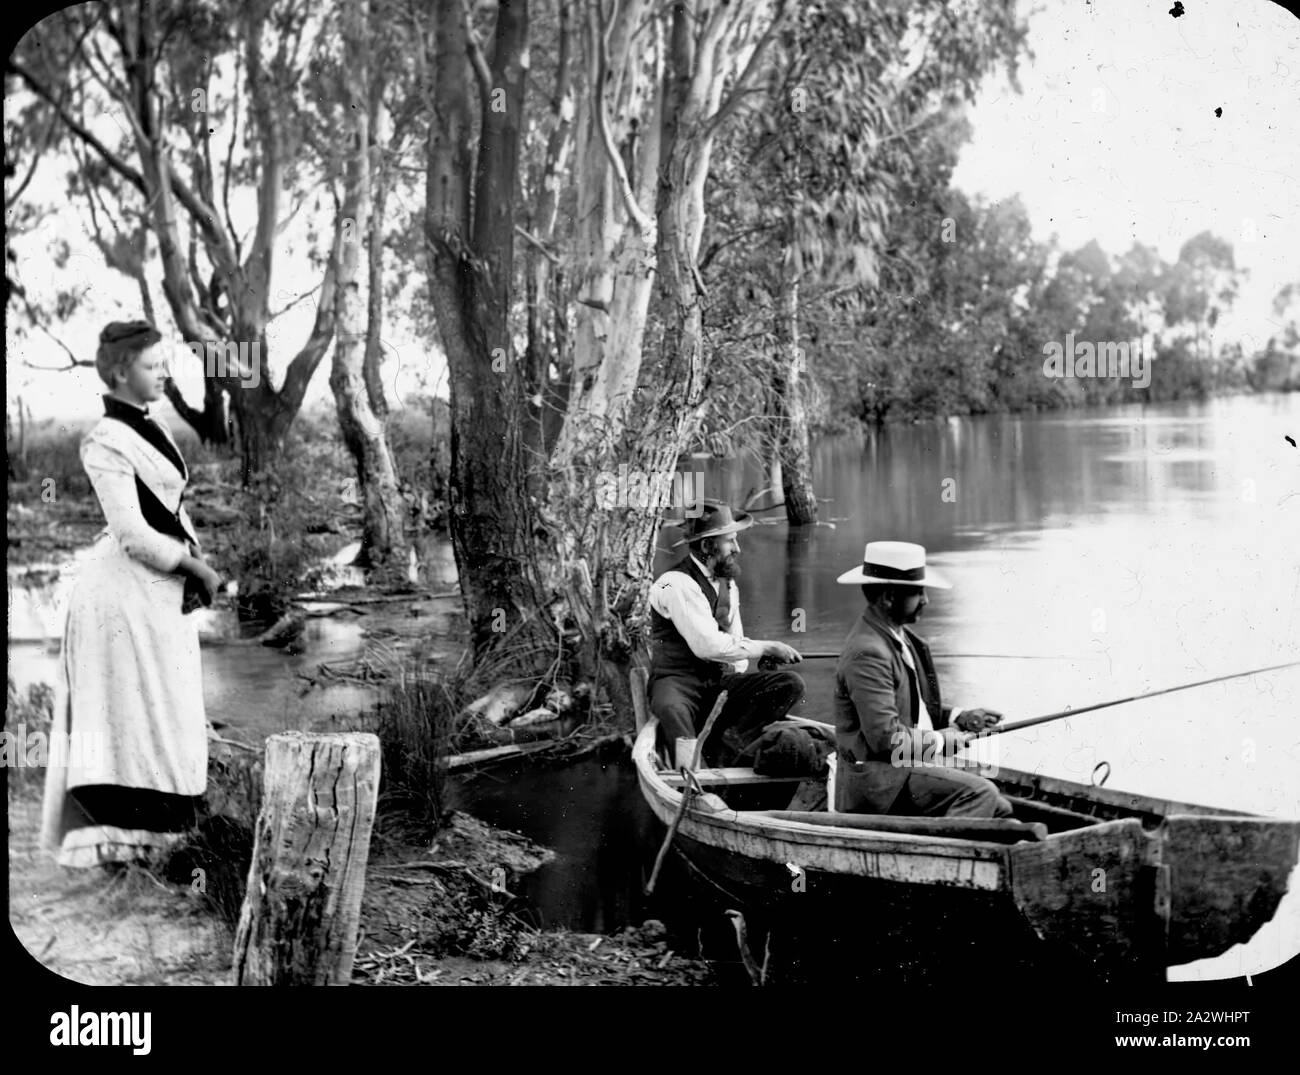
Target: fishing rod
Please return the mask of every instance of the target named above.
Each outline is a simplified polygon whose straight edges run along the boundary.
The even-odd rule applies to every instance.
[[[1147,692],[1116,700],[1099,703],[1075,709],[1069,709],[1002,725],[993,725],[971,736],[975,740],[1118,705],[1242,677],[1299,666],[1300,660],[1285,663],[1211,678],[1187,684]]]
[[[954,659],[1005,659],[1028,660],[1096,660],[1096,657],[1077,657],[1046,655],[1024,655],[973,653],[932,653],[933,658]],[[838,659],[841,654],[837,652],[825,651],[827,652],[805,652],[800,654],[803,660],[826,659]]]

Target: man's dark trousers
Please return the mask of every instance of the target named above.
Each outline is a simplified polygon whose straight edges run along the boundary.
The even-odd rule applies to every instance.
[[[738,674],[727,672],[716,679],[706,680],[692,676],[657,676],[650,685],[650,710],[660,723],[661,742],[672,752],[677,737],[695,738],[703,727],[720,691],[728,691],[728,698],[704,747],[703,760],[709,766],[733,766],[745,748],[761,735],[767,725],[784,717],[804,696],[804,682],[797,673],[782,671],[761,671]]]
[[[890,762],[870,761],[855,764],[841,759],[836,781],[837,791],[836,809],[845,813],[883,813],[907,816],[993,818],[1014,816],[1011,805],[992,782],[958,765],[920,764],[913,766],[896,766]],[[882,810],[871,791],[883,786],[898,787],[897,796],[887,810]],[[900,769],[906,773],[901,785],[896,785]]]

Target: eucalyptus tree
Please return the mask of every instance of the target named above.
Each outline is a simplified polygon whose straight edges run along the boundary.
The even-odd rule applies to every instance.
[[[234,417],[246,475],[273,461],[334,334],[336,265],[333,250],[322,260],[312,328],[288,363],[278,389],[272,379],[266,328],[273,317],[271,283],[278,235],[285,222],[285,187],[295,176],[304,103],[298,90],[307,60],[317,42],[309,3],[122,0],[116,3],[78,5],[49,16],[26,34],[10,58],[10,70],[40,101],[32,120],[58,122],[50,149],[67,149],[76,158],[70,185],[119,220],[136,220],[148,229],[157,245],[165,300],[177,328],[206,366],[204,407],[192,407],[172,383],[167,393],[183,417],[208,441],[224,441],[226,401]],[[112,235],[97,235],[101,249],[118,251],[117,266],[140,281],[146,310],[153,306],[143,272],[144,244],[125,247]],[[250,187],[256,195],[255,219],[241,223],[231,208],[231,192]],[[224,146],[213,137],[220,127],[230,133]]]
[[[1180,250],[1178,259],[1165,275],[1164,309],[1166,322],[1170,327],[1191,322],[1196,356],[1203,360],[1214,357],[1209,338],[1221,315],[1230,308],[1237,294],[1241,273],[1237,268],[1231,243],[1204,230],[1185,242]]]
[[[545,237],[522,227],[519,201],[531,16],[526,0],[508,0],[478,12],[456,0],[429,0],[423,10],[432,40],[424,62],[430,103],[425,229],[430,252],[430,292],[450,372],[452,427],[452,536],[475,644],[481,650],[517,637],[535,654],[561,634],[577,642],[593,667],[606,655],[626,657],[642,610],[660,509],[657,499],[611,505],[597,496],[603,478],[623,465],[666,486],[698,422],[707,363],[701,329],[703,290],[697,262],[704,221],[704,192],[714,140],[754,78],[786,7],[786,0],[693,0],[665,7],[646,0],[576,5],[555,20],[560,42],[568,40],[572,67],[557,64],[550,125],[536,175],[573,188],[573,226]],[[552,310],[562,307],[566,355],[554,354],[568,399],[537,391],[551,362],[534,323],[527,363],[521,360],[515,313],[515,239],[522,229],[529,248],[563,271],[566,285],[553,293]],[[553,445],[542,453],[529,409],[553,404]],[[663,316],[657,340],[645,338],[655,288]],[[480,23],[491,12],[490,47],[480,43]],[[550,219],[550,203],[533,190],[544,224]],[[570,80],[576,103],[570,116],[563,80]]]
[[[716,228],[709,249],[725,248],[737,234],[746,240],[718,264],[719,271],[747,261],[759,291],[770,304],[770,354],[750,363],[762,378],[774,452],[780,466],[787,517],[793,525],[816,520],[805,387],[810,348],[800,342],[801,289],[816,302],[833,300],[847,292],[869,293],[879,287],[891,213],[908,211],[899,193],[921,167],[929,134],[943,127],[964,100],[971,100],[986,75],[1005,65],[1013,76],[1026,32],[1013,0],[959,7],[933,0],[919,4],[880,0],[855,5],[811,0],[781,30],[761,96],[749,104],[744,121],[730,131],[743,167],[737,170],[737,186],[718,191],[718,199],[736,199],[725,220],[732,233]],[[947,242],[966,242],[948,223]]]
[[[372,89],[385,62],[377,48],[369,3],[345,3],[337,7],[341,65],[324,73],[322,88],[336,88],[337,120],[344,134],[343,163],[342,231],[336,259],[337,325],[330,379],[342,435],[356,468],[362,503],[363,534],[358,562],[373,567],[405,565],[404,517],[395,468],[382,420],[387,408],[379,372],[379,336],[382,323],[383,224],[374,222],[384,203],[372,207],[372,189],[380,169],[372,169],[373,122],[383,97]],[[363,280],[362,244],[368,249],[368,281]],[[380,176],[379,190],[387,190]]]
[[[166,392],[180,414],[207,442],[227,442],[227,407],[233,415],[245,480],[276,463],[315,372],[334,342],[333,387],[345,443],[356,461],[363,502],[363,554],[380,561],[403,549],[404,537],[392,461],[380,422],[385,404],[378,375],[382,321],[382,197],[388,169],[370,164],[378,146],[371,132],[387,80],[386,35],[369,30],[368,5],[338,4],[322,8],[300,0],[120,0],[69,8],[42,21],[23,38],[10,61],[11,74],[31,91],[27,123],[49,125],[45,149],[71,153],[70,191],[86,200],[94,237],[108,265],[137,280],[146,316],[158,318],[146,271],[156,245],[166,305],[180,334],[204,368],[204,401],[196,408],[170,380]],[[272,286],[285,228],[307,206],[314,280],[296,296]],[[315,304],[311,327],[275,382],[268,329],[276,317],[302,300]],[[368,296],[359,268],[363,246],[369,247]],[[380,190],[381,213],[369,214],[372,182]],[[321,189],[334,196],[321,208]]]

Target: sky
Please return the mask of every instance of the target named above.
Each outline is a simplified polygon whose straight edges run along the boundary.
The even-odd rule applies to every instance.
[[[1182,17],[1170,17],[1171,0],[1041,0],[1031,18],[1029,44],[1036,58],[1021,65],[1019,96],[1004,78],[989,79],[969,113],[974,135],[960,156],[953,184],[996,200],[1020,194],[1039,240],[1056,234],[1063,249],[1074,249],[1094,238],[1112,255],[1122,254],[1136,241],[1155,247],[1166,261],[1174,261],[1183,242],[1206,229],[1232,243],[1238,266],[1250,270],[1233,310],[1219,328],[1223,339],[1241,339],[1248,353],[1279,331],[1271,301],[1283,284],[1300,279],[1300,20],[1269,0],[1215,0],[1185,3]]]
[[[1031,60],[1021,63],[1019,95],[1002,76],[989,79],[969,113],[974,135],[961,154],[953,182],[966,191],[997,200],[1018,194],[1027,206],[1036,237],[1073,249],[1095,238],[1114,256],[1140,240],[1173,262],[1182,243],[1206,228],[1232,243],[1239,265],[1249,270],[1233,311],[1219,325],[1220,342],[1240,340],[1249,353],[1279,331],[1271,301],[1281,287],[1300,275],[1300,21],[1268,0],[1192,0],[1178,19],[1168,15],[1172,0],[1039,0],[1030,19]],[[141,315],[135,284],[107,270],[85,237],[73,212],[48,218],[41,231],[18,241],[24,283],[37,290],[57,285],[46,251],[57,233],[75,244],[70,274],[86,294],[86,311],[60,334],[77,353],[92,358],[97,329],[109,320]],[[8,398],[21,391],[37,420],[53,415],[91,419],[100,411],[100,385],[93,370],[42,374],[22,367],[22,357],[51,366],[64,362],[62,352],[37,332],[29,349],[8,348]],[[445,369],[438,352],[395,323],[386,337],[390,354],[384,373],[395,398],[415,389],[422,378],[446,393]],[[286,231],[273,285],[274,309],[287,305],[315,279],[305,268],[305,234],[296,224]],[[307,334],[313,308],[306,302],[271,326],[272,355],[290,354]],[[40,172],[34,190],[62,190],[61,166],[52,164]],[[200,383],[192,365],[176,364],[181,387],[197,402]],[[309,393],[309,401],[328,401],[327,370],[321,369]],[[163,303],[155,265],[154,301]],[[111,115],[98,118],[110,133]]]

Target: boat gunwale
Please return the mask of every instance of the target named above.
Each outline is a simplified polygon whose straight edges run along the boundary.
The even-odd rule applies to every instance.
[[[1178,814],[1201,816],[1247,818],[1264,816],[1248,812],[1156,797],[1095,784],[1087,784],[1067,778],[1036,773],[990,763],[981,763],[967,767],[974,773],[996,781],[1006,778],[1008,783],[1027,786],[1035,793],[1080,799],[1127,811],[1133,815],[1172,816]],[[799,718],[806,723],[816,725],[834,734],[834,726],[825,722]]]
[[[750,836],[778,843],[815,845],[881,853],[924,853],[946,857],[1004,862],[1008,844],[946,836],[935,836],[813,824],[763,816],[730,809],[710,812],[689,808],[680,824],[741,831]],[[679,810],[683,792],[671,788],[656,769],[651,766],[656,723],[652,718],[641,731],[633,748],[633,756],[641,786],[661,802],[670,814]]]
[[[1009,850],[1016,845],[951,836],[899,833],[853,827],[826,826],[762,816],[730,808],[719,811],[688,809],[680,824],[738,830],[756,838],[785,843],[851,847],[856,850],[892,853],[923,853],[951,857],[1004,860]],[[1113,825],[1141,823],[1145,817],[1219,817],[1267,822],[1281,820],[1149,797],[1001,767],[998,772],[1009,777],[1008,784],[1030,786],[1036,791],[1086,798],[1093,796],[1104,805],[1126,810],[1128,817],[1096,818],[1091,825],[1049,833],[1043,842],[1051,842],[1079,831],[1101,829]],[[671,787],[658,769],[654,748],[658,721],[652,717],[639,731],[631,753],[644,794],[658,798],[670,813],[677,812],[684,792]],[[1131,805],[1134,801],[1146,804],[1146,808]]]

